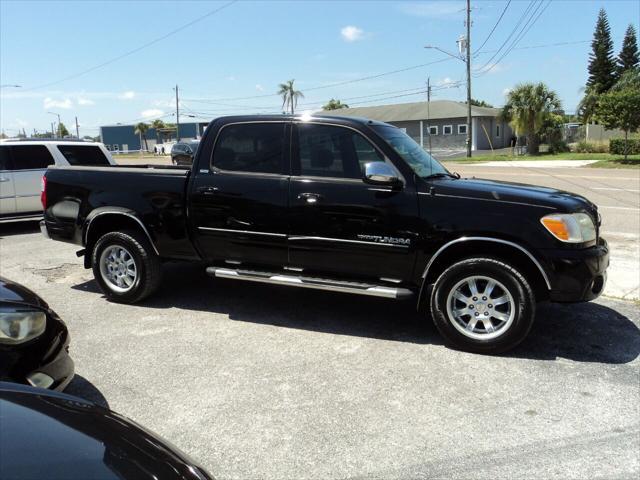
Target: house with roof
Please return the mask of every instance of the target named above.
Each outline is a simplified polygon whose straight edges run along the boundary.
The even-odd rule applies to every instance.
[[[417,102],[364,107],[358,107],[322,112],[327,115],[363,117],[392,124],[402,129],[424,148],[436,150],[460,150],[466,148],[467,124],[467,103],[445,100],[437,100],[429,102]],[[500,119],[500,109],[495,108],[472,106],[472,150],[488,150],[509,147],[514,133],[508,123]]]

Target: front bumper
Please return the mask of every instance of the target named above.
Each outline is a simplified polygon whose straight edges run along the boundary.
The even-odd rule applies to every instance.
[[[3,345],[0,349],[0,380],[8,381],[61,391],[70,383],[74,376],[74,363],[69,354],[69,348],[70,338],[66,327],[53,311],[49,310],[47,314],[48,327],[43,336],[23,345]]]
[[[547,260],[551,283],[550,300],[557,302],[574,302],[589,301],[598,297],[604,290],[606,283],[607,275],[606,271],[609,265],[609,248],[605,239],[600,238],[597,245],[590,248],[578,250],[547,250],[543,252]]]

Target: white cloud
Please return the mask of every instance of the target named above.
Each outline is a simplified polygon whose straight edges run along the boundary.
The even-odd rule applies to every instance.
[[[446,77],[436,82],[436,86],[447,86],[452,84],[455,83],[450,77]]]
[[[232,75],[226,77],[226,80],[231,81],[235,81],[236,79],[236,77]]]
[[[16,123],[18,126],[23,128],[28,126],[29,125],[26,121],[19,118],[16,118]]]
[[[56,100],[49,97],[46,97],[43,102],[44,109],[52,109],[54,108],[69,109],[73,107],[73,103],[70,98],[66,98],[62,100]]]
[[[78,97],[77,100],[78,105],[83,106],[88,106],[93,105],[96,103],[92,100],[87,98],[82,97]]]
[[[164,100],[152,100],[151,104],[156,107],[164,107],[166,108],[175,106],[175,102],[174,101]]]
[[[512,88],[508,87],[504,89],[503,90],[502,92],[504,96],[507,96],[512,90]]]
[[[121,99],[133,99],[135,96],[135,92],[133,91],[125,91],[118,97]]]
[[[159,117],[163,115],[165,111],[158,109],[148,109],[141,112],[141,116],[145,118]]]
[[[414,16],[439,18],[437,17],[447,17],[457,15],[464,8],[464,4],[462,2],[448,1],[440,1],[436,2],[414,2],[401,4],[399,8],[403,13]]]
[[[484,66],[475,72],[486,74],[496,74],[505,71],[509,69],[508,65],[501,64],[501,63],[494,62]]]
[[[256,90],[261,92],[264,91],[264,87],[260,84],[256,84],[255,87]]]
[[[341,33],[342,39],[348,42],[353,42],[361,40],[364,38],[364,31],[356,26],[349,25],[342,28]]]

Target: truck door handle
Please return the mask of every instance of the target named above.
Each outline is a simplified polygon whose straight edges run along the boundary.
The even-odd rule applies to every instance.
[[[322,195],[315,193],[300,193],[297,198],[300,200],[304,200],[307,204],[313,204],[317,203],[323,198]]]
[[[197,188],[196,192],[205,195],[215,195],[218,191],[218,187],[206,186],[205,187],[201,187]]]

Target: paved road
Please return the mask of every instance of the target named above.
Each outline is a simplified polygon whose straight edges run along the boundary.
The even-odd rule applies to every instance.
[[[611,249],[611,265],[608,284],[605,293],[619,298],[636,299],[640,298],[640,170],[632,169],[563,168],[507,167],[494,167],[450,162],[446,164],[449,169],[468,177],[487,178],[506,181],[536,184],[570,191],[584,196],[596,203],[603,218],[602,233],[609,242]]]
[[[78,376],[68,391],[102,403],[153,429],[202,462],[220,479],[435,478],[637,478],[640,474],[640,313],[634,303],[608,299],[580,305],[542,305],[529,339],[509,356],[489,357],[447,350],[427,318],[414,312],[412,303],[208,279],[197,265],[167,265],[162,291],[139,307],[107,303],[70,245],[47,241],[38,234],[33,224],[0,225],[0,273],[27,285],[42,295],[69,325]]]

